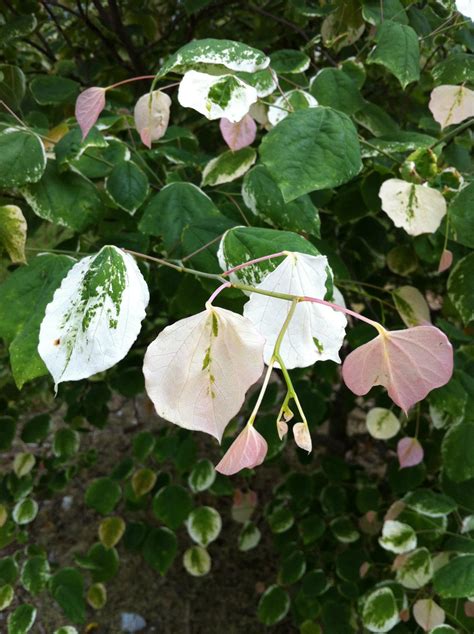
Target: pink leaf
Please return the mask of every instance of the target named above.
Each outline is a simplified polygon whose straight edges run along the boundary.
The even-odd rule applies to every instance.
[[[433,389],[445,385],[450,379],[453,369],[453,353],[451,344],[443,332],[431,325],[423,325],[404,330],[384,332],[369,342],[359,347],[347,356],[343,365],[342,372],[344,381],[351,391],[358,395],[366,395],[374,385],[383,385],[394,402],[402,408],[406,413],[411,406],[420,401]]]
[[[305,450],[309,453],[312,449],[312,441],[309,429],[307,424],[303,423],[296,423],[293,427],[293,432],[295,441],[298,447]]]
[[[452,263],[453,259],[453,255],[451,251],[446,249],[442,252],[438,267],[438,272],[441,273],[449,269]]]
[[[233,123],[225,118],[220,118],[220,129],[224,140],[231,150],[239,150],[252,144],[255,140],[257,128],[255,121],[248,113],[238,123]]]
[[[105,89],[100,87],[91,87],[82,92],[77,98],[75,106],[75,115],[82,132],[84,139],[96,122],[106,103],[105,96]]]
[[[398,441],[397,449],[397,453],[400,465],[400,468],[403,468],[415,466],[422,462],[424,455],[424,451],[422,446],[416,438],[406,437]]]
[[[224,475],[233,475],[241,470],[245,468],[253,468],[261,464],[265,458],[267,451],[267,443],[261,434],[251,425],[246,425],[234,441],[224,456],[216,467],[216,471]]]

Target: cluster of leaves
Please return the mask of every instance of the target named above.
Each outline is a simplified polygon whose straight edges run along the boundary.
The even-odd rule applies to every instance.
[[[234,494],[233,517],[242,524],[237,548],[243,552],[257,547],[263,530],[271,532],[280,563],[277,578],[260,597],[258,619],[270,627],[290,614],[303,634],[326,631],[410,632],[419,627],[434,634],[472,631],[474,571],[473,351],[468,328],[474,317],[472,293],[474,233],[471,140],[474,30],[470,3],[351,0],[329,4],[261,2],[247,10],[229,5],[223,24],[208,17],[212,2],[185,2],[182,9],[167,8],[172,37],[166,42],[151,18],[145,25],[133,9],[115,3],[10,3],[2,27],[5,63],[0,65],[0,244],[3,251],[0,291],[0,332],[12,369],[2,372],[0,449],[8,457],[0,484],[0,546],[10,551],[0,561],[0,610],[9,610],[8,634],[26,634],[40,618],[36,597],[48,591],[74,625],[107,604],[106,584],[118,573],[120,548],[139,553],[159,574],[166,574],[178,552],[177,532],[188,532],[182,563],[191,576],[206,575],[212,568],[208,547],[221,534],[220,498]],[[139,399],[145,390],[141,367],[145,349],[145,387],[160,416],[186,429],[207,431],[228,449],[216,469],[191,433],[170,426],[135,433],[129,455],[87,486],[84,503],[97,514],[97,542],[59,568],[50,563],[47,550],[32,538],[43,501],[67,491],[77,477],[101,462],[99,453],[82,448],[88,435],[106,427],[113,398]],[[264,467],[282,471],[282,478],[260,510],[252,488],[253,468],[265,461]],[[254,19],[255,32],[238,43],[232,18]],[[139,57],[140,44],[155,37],[162,62]],[[260,394],[244,395],[261,374],[265,362],[267,370]],[[343,386],[337,365],[345,334],[351,353],[344,349]],[[299,449],[283,451],[290,425]],[[306,453],[316,441],[328,447],[327,455]],[[365,419],[363,434],[348,435],[360,415]],[[362,322],[347,329],[343,311]],[[249,421],[232,445],[230,438],[245,419]],[[59,394],[53,405],[48,370]],[[189,23],[197,40],[180,31]],[[225,477],[246,468],[237,482]],[[145,17],[155,3],[143,1]],[[292,400],[300,418],[293,424]],[[57,634],[76,631],[65,625]]]

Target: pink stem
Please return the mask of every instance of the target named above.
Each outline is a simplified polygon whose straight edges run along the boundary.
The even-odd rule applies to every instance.
[[[356,312],[346,308],[325,300],[307,296],[303,296],[300,301],[307,301],[330,307],[335,310],[352,316],[369,324],[374,327],[379,331],[382,327],[379,323],[368,318]]]
[[[222,276],[227,276],[234,272],[244,268],[260,262],[278,257],[281,257],[287,254],[287,252],[283,251],[281,252],[275,253],[257,258],[241,264],[230,269],[222,273]]]
[[[144,75],[126,79],[109,86],[106,87],[106,90],[112,89],[122,85],[136,81],[143,80],[147,80],[154,79],[155,75]]]
[[[222,291],[226,288],[230,287],[232,283],[228,282],[225,282],[217,288],[212,294],[206,304],[207,305],[211,305],[214,300],[220,293]]]

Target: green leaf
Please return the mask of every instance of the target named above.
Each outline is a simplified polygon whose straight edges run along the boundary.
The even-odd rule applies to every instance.
[[[54,574],[50,583],[51,593],[53,597],[61,607],[66,617],[75,623],[83,623],[85,620],[85,610],[86,606],[84,598],[84,582],[82,574],[77,570],[73,568],[63,568]]]
[[[14,40],[19,38],[26,37],[36,29],[37,21],[34,14],[30,14],[28,15],[20,15],[17,17],[9,17],[7,22],[0,27],[0,46],[5,47],[5,45]]]
[[[7,64],[0,64],[0,99],[4,101],[9,107],[18,110],[25,94],[26,88],[26,82],[25,75],[19,67]]]
[[[395,598],[391,589],[387,587],[383,587],[376,590],[367,596],[364,602],[362,613],[363,624],[370,632],[389,632],[399,621],[399,612]]]
[[[29,559],[24,563],[21,574],[21,582],[24,588],[32,595],[36,595],[45,588],[50,577],[50,568],[48,560],[41,556],[36,556]]]
[[[22,193],[36,215],[53,223],[68,227],[80,232],[93,223],[99,220],[101,215],[102,205],[98,191],[92,183],[77,173],[71,171],[60,172],[55,161],[48,161],[46,171],[39,182],[22,188]]]
[[[23,604],[16,608],[8,617],[8,634],[25,634],[30,631],[36,619],[37,611],[34,607],[28,604]]]
[[[474,55],[465,53],[455,53],[451,52],[449,56],[434,67],[431,72],[436,85],[448,84],[449,85],[454,85],[474,82]]]
[[[74,263],[73,259],[65,255],[43,254],[30,260],[30,265],[18,269],[5,280],[0,286],[0,335],[9,344],[10,360],[16,384],[20,388],[29,380],[47,374],[47,370],[37,352],[40,325],[43,318],[46,306],[52,299],[54,292]]]
[[[226,232],[222,238],[218,253],[219,262],[222,270],[227,270],[247,261],[286,250],[315,255],[319,254],[318,250],[306,239],[295,233],[270,229],[250,227],[236,227]],[[275,258],[244,268],[234,273],[237,279],[247,284],[258,284],[264,276],[273,270],[282,262],[282,258]]]
[[[465,598],[474,595],[474,554],[465,554],[454,558],[447,564],[435,572],[433,579],[433,585],[436,592],[443,598]]]
[[[429,489],[420,489],[408,493],[404,496],[403,501],[408,507],[420,514],[429,517],[442,517],[447,515],[456,510],[457,506],[453,499],[445,495],[433,491]]]
[[[40,442],[46,438],[51,428],[51,417],[47,414],[41,414],[36,416],[35,416],[26,422],[21,433],[21,438],[24,443],[35,443]]]
[[[257,616],[260,622],[267,626],[273,625],[283,620],[288,613],[290,608],[290,598],[287,592],[277,585],[271,585],[264,593],[259,600]]]
[[[391,20],[405,25],[409,23],[403,4],[398,0],[384,0],[382,5],[379,0],[363,0],[362,7],[362,14],[365,20],[371,24],[378,25],[387,20]]]
[[[433,567],[430,554],[427,548],[419,548],[406,555],[402,561],[401,566],[397,569],[396,578],[399,583],[404,587],[408,589],[417,589],[421,588],[429,582],[433,574]]]
[[[74,101],[78,94],[80,86],[77,81],[55,75],[42,75],[34,78],[30,85],[30,89],[35,100],[41,105],[56,105]]]
[[[0,586],[0,611],[5,610],[12,602],[14,598],[14,590],[12,586],[7,584]]]
[[[183,556],[183,566],[190,575],[198,577],[203,576],[209,573],[211,568],[211,559],[206,549],[196,545],[186,550]]]
[[[270,67],[278,74],[292,74],[303,73],[308,69],[310,62],[310,58],[302,51],[290,49],[283,49],[276,51],[270,55]]]
[[[141,497],[151,491],[155,485],[157,478],[156,474],[151,469],[147,468],[142,468],[135,472],[132,477],[132,487],[134,492],[137,497]]]
[[[177,551],[177,540],[175,534],[167,528],[160,527],[151,529],[147,537],[143,547],[143,557],[152,568],[158,571],[161,575],[165,575],[172,564],[175,558]]]
[[[19,571],[17,563],[13,557],[10,556],[0,559],[0,583],[5,584],[14,585],[17,579]]]
[[[13,127],[3,128],[0,134],[0,187],[8,188],[21,186],[27,183],[36,183],[42,176],[46,167],[46,153],[41,139],[34,133],[23,128]]]
[[[302,578],[306,571],[306,558],[302,550],[294,550],[282,558],[278,573],[278,583],[282,585],[290,585],[295,583]]]
[[[202,459],[196,463],[191,472],[188,479],[188,484],[190,488],[195,494],[206,490],[211,487],[215,480],[216,474],[214,467],[211,461],[207,459]]]
[[[248,208],[258,217],[270,224],[279,228],[297,232],[305,232],[317,238],[320,234],[320,220],[318,211],[313,204],[309,195],[302,196],[289,203],[285,203],[281,192],[265,166],[257,165],[246,173],[243,180],[242,189],[243,200]]]
[[[458,311],[464,323],[467,324],[474,319],[474,253],[471,253],[459,261],[451,272],[448,281],[448,294],[452,302]]]
[[[85,494],[85,501],[86,505],[92,508],[101,514],[104,515],[110,514],[114,509],[118,503],[121,497],[121,489],[118,483],[107,477],[95,479],[88,487]]]
[[[95,583],[89,587],[87,594],[87,601],[92,608],[96,610],[100,610],[105,606],[107,599],[107,594],[105,585],[101,583]]]
[[[230,40],[209,38],[200,40],[194,40],[182,47],[163,64],[157,75],[158,78],[163,77],[172,71],[176,73],[183,73],[190,69],[203,70],[210,66],[222,66],[234,71],[254,72],[266,68],[270,60],[264,53],[245,44]]]
[[[474,181],[461,190],[449,206],[449,219],[451,235],[452,239],[461,244],[470,248],[474,248],[474,218],[472,212],[474,205]]]
[[[80,434],[74,430],[67,428],[63,428],[56,431],[53,442],[53,452],[55,456],[64,459],[72,458],[78,451],[80,446]]]
[[[284,507],[280,507],[273,510],[267,519],[271,530],[273,533],[278,534],[283,533],[289,530],[293,525],[295,520],[293,514],[290,509]]]
[[[113,578],[117,573],[119,566],[119,559],[117,551],[113,548],[106,548],[101,542],[93,544],[84,558],[78,558],[78,564],[91,570],[92,576],[94,582],[106,582]]]
[[[96,127],[92,128],[85,139],[83,139],[82,132],[79,126],[76,126],[61,138],[55,146],[54,149],[57,164],[61,170],[69,164],[73,163],[75,167],[78,166],[80,158],[88,151],[107,148],[109,144],[105,137],[98,131]],[[102,159],[107,160],[106,155]]]
[[[187,256],[193,254],[188,260],[194,268],[206,272],[217,273],[221,271],[217,257],[217,252],[221,236],[230,228],[237,225],[237,223],[224,216],[209,218],[191,225],[185,228],[182,235],[182,244],[183,254]],[[204,248],[204,245],[209,245]]]
[[[337,540],[343,543],[351,543],[359,540],[360,534],[349,517],[344,516],[333,519],[330,524],[330,528],[333,534]]]
[[[356,85],[343,70],[332,68],[323,68],[313,79],[310,86],[310,92],[317,100],[321,106],[327,106],[351,115],[357,112],[363,107],[365,103]]]
[[[191,539],[201,546],[206,547],[219,536],[222,526],[221,518],[218,512],[212,508],[207,506],[203,506],[193,510],[189,515],[186,524],[187,529]]]
[[[455,482],[460,482],[474,477],[474,422],[466,422],[457,423],[450,428],[443,439],[442,446],[443,466],[449,478]]]
[[[362,168],[359,143],[356,130],[352,122],[344,113],[325,107],[317,107],[297,111],[287,116],[265,136],[261,144],[260,153],[262,161],[281,190],[285,201],[289,202],[311,191],[335,187],[351,180]]]
[[[16,453],[13,463],[13,470],[17,477],[20,478],[26,476],[33,468],[36,462],[36,458],[33,454],[24,452]]]
[[[3,245],[13,263],[26,263],[25,251],[25,247],[27,227],[26,221],[20,208],[15,205],[5,205],[0,207],[0,246]]]
[[[368,56],[367,63],[373,63],[380,64],[387,68],[392,74],[396,76],[403,88],[404,88],[410,83],[419,79],[420,73],[420,53],[417,33],[409,26],[389,20],[384,20],[378,29],[376,36],[376,47]]]
[[[145,208],[143,216],[138,226],[141,233],[162,237],[165,248],[169,253],[179,244],[183,229],[200,221],[220,217],[220,213],[210,198],[196,186],[190,183],[171,183],[163,188],[150,201]]]
[[[38,505],[36,501],[30,498],[25,498],[18,502],[15,506],[12,513],[12,517],[16,524],[21,525],[25,525],[31,523],[35,519],[38,512]]]
[[[253,148],[247,147],[236,151],[230,150],[222,154],[208,162],[203,171],[201,186],[214,186],[233,181],[244,175],[255,162],[256,158],[256,152]]]
[[[100,540],[103,546],[108,549],[113,548],[121,539],[125,532],[126,526],[124,521],[121,517],[116,516],[103,519],[100,524],[98,531]]]
[[[186,519],[191,511],[193,505],[191,497],[187,490],[183,487],[176,484],[171,484],[160,489],[153,499],[153,512],[157,518],[173,529],[178,528]]]
[[[131,161],[123,161],[115,165],[107,179],[105,185],[107,192],[116,205],[133,215],[146,199],[149,187],[148,179],[144,172]]]
[[[69,626],[63,626],[56,630],[55,630],[54,634],[78,634],[77,630],[75,627]]]

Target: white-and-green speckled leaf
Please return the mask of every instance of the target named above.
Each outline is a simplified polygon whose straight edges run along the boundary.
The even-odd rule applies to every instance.
[[[209,554],[206,549],[201,546],[196,545],[186,550],[183,556],[183,566],[190,575],[197,577],[204,576],[210,572],[212,562]]]
[[[275,100],[274,104],[269,107],[268,112],[268,120],[271,125],[275,126],[289,114],[296,111],[309,108],[314,108],[318,106],[318,101],[308,92],[299,89],[295,89],[282,94]]]
[[[449,297],[461,316],[463,322],[467,324],[474,319],[474,253],[471,253],[459,261],[451,272],[448,281],[448,291]]]
[[[415,550],[407,555],[402,555],[403,559],[401,566],[397,569],[396,578],[401,585],[408,589],[418,589],[422,587],[430,581],[433,575],[433,567],[431,557],[428,549],[423,547]]]
[[[248,521],[242,528],[239,534],[238,539],[238,549],[243,552],[246,552],[254,548],[259,544],[261,537],[261,532],[257,526],[251,522]]]
[[[47,306],[45,316],[41,325],[38,350],[41,357],[54,379],[56,386],[63,381],[86,378],[113,366],[125,356],[138,335],[149,299],[149,292],[144,279],[133,258],[115,246],[105,246],[95,255],[84,258],[73,267],[55,293],[52,302]]]
[[[196,71],[190,69],[184,76],[179,85],[178,100],[181,106],[194,109],[210,120],[225,118],[234,123],[239,122],[248,112],[252,104],[258,100],[257,90],[234,75],[229,74],[221,75],[212,75]]]
[[[41,178],[46,167],[46,153],[41,139],[34,133],[27,129],[16,127],[7,127],[0,132],[0,187],[18,187],[27,183],[35,183]]]
[[[278,85],[278,79],[275,73],[269,67],[263,70],[254,72],[237,72],[236,75],[247,84],[255,88],[258,97],[262,99],[272,94],[276,89]]]
[[[276,51],[270,55],[270,64],[272,69],[279,74],[296,74],[305,72],[309,68],[310,58],[302,51],[291,49],[283,49]]]
[[[222,521],[219,512],[210,506],[202,506],[193,510],[187,518],[186,525],[190,538],[204,548],[217,539],[221,531],[222,525]]]
[[[404,496],[403,501],[407,506],[422,515],[434,518],[444,517],[456,510],[457,506],[455,501],[451,498],[443,494],[427,489],[418,489],[408,493]]]
[[[255,163],[257,155],[255,150],[249,147],[234,151],[230,150],[213,159],[204,167],[201,186],[214,186],[233,181],[244,175],[250,168]]]
[[[367,429],[370,435],[376,439],[385,440],[392,438],[400,431],[400,422],[393,412],[384,408],[376,407],[373,408],[367,413],[366,422]]]
[[[210,66],[223,67],[233,71],[254,72],[264,69],[269,65],[270,59],[262,52],[243,43],[230,40],[209,38],[190,42],[181,48],[165,61],[157,76],[162,77],[171,72],[178,73],[183,73],[190,69],[200,69]]]
[[[5,205],[0,207],[0,244],[7,252],[13,263],[26,263],[25,252],[26,235],[27,229],[27,224],[21,209],[15,205]]]
[[[14,271],[0,286],[0,336],[8,343],[12,372],[17,385],[20,389],[25,382],[46,374],[47,370],[37,352],[40,325],[43,318],[46,306],[51,300],[56,289],[75,262],[72,258],[64,255],[48,254],[42,254],[30,259],[29,264]]]
[[[413,528],[407,524],[394,520],[388,520],[384,522],[382,533],[382,537],[379,538],[379,544],[386,550],[399,554],[403,554],[411,551],[415,549],[417,545],[417,537]]]
[[[194,466],[189,476],[188,481],[189,488],[195,493],[204,491],[211,487],[215,480],[216,474],[214,466],[210,460],[206,459],[200,459]]]
[[[386,587],[382,587],[369,594],[364,603],[362,613],[363,624],[370,632],[381,633],[389,632],[399,621],[399,612],[394,594],[390,588]]]
[[[317,256],[319,252],[314,245],[299,234],[287,231],[254,227],[237,226],[226,231],[221,240],[218,252],[218,260],[223,272],[251,260],[283,251],[293,251]],[[274,270],[283,259],[284,256],[268,260],[246,267],[231,274],[230,279],[252,285],[260,283],[267,274]]]
[[[55,161],[48,161],[47,169],[39,182],[30,184],[21,189],[22,193],[36,215],[53,223],[68,227],[76,231],[82,231],[88,226],[101,217],[102,205],[99,193],[94,184],[76,172],[70,171],[60,172]]]

